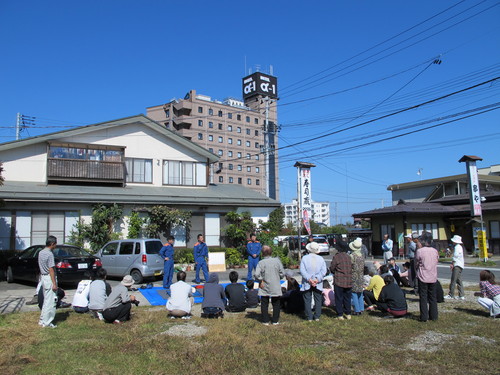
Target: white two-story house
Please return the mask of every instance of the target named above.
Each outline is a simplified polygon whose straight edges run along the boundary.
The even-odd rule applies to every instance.
[[[22,249],[34,244],[44,243],[48,234],[54,234],[61,243],[67,240],[77,220],[90,221],[93,205],[97,203],[118,203],[124,207],[124,218],[118,224],[116,230],[126,238],[128,217],[133,210],[159,204],[192,211],[190,237],[183,228],[174,228],[177,246],[190,246],[196,241],[196,233],[204,233],[208,244],[212,246],[223,246],[224,215],[229,211],[250,211],[255,221],[266,219],[271,211],[280,206],[279,202],[239,185],[219,185],[210,183],[210,166],[220,158],[196,144],[176,134],[143,115],[139,115],[11,142],[0,144],[0,160],[3,164],[4,185],[0,187],[0,198],[4,200],[4,206],[0,208],[0,249]]]

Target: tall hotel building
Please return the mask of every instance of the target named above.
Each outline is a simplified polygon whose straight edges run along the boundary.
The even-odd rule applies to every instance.
[[[165,104],[147,108],[147,116],[188,139],[202,146],[220,157],[218,164],[214,165],[211,171],[211,181],[216,184],[240,184],[279,201],[278,171],[277,140],[277,113],[276,109],[277,93],[277,78],[258,72],[243,78],[243,100],[229,98],[222,101],[213,99],[209,96],[199,94],[194,90],[189,91],[183,99],[175,99]]]

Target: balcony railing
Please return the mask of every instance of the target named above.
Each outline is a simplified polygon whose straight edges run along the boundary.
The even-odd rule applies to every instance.
[[[125,170],[123,162],[102,161],[88,160],[62,159],[58,158],[47,158],[47,174],[48,180],[69,181],[90,181],[110,183],[124,183],[125,179]]]

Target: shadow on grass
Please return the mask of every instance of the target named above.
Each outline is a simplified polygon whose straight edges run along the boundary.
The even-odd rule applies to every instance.
[[[246,319],[251,319],[255,320],[259,322],[261,322],[261,314],[255,311],[248,311],[245,316]]]
[[[488,312],[476,309],[459,307],[455,307],[454,309],[459,312],[463,312],[471,315],[483,317],[489,317],[489,313]]]
[[[66,321],[68,318],[71,312],[72,311],[66,311],[62,312],[57,312],[55,317],[54,320],[54,324],[55,324]]]

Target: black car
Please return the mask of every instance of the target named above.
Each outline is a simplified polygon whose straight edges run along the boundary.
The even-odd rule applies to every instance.
[[[85,271],[99,269],[102,265],[100,259],[92,255],[80,247],[62,244],[57,246],[53,251],[56,269],[56,277],[59,283],[77,283],[83,279]],[[7,278],[8,283],[16,280],[20,280],[38,282],[39,277],[38,254],[46,246],[40,245],[36,245],[30,247],[23,251],[18,255],[8,259]]]

